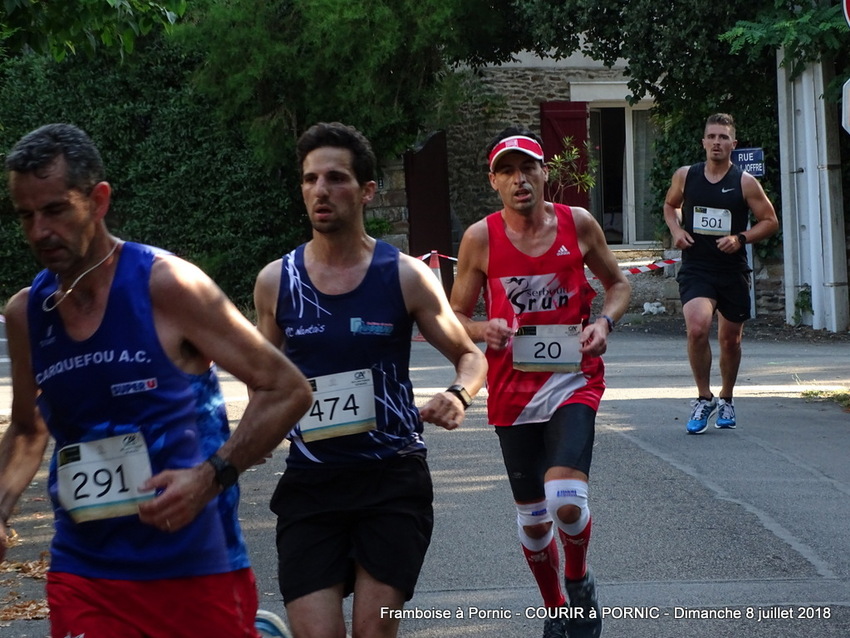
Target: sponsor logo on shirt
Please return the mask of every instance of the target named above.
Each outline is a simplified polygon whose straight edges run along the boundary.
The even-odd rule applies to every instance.
[[[158,382],[156,378],[147,379],[132,381],[119,384],[113,384],[111,387],[111,394],[115,397],[150,391],[156,389],[158,386]]]
[[[561,284],[556,273],[521,277],[505,277],[501,279],[506,295],[517,315],[527,312],[542,312],[556,310],[567,305],[570,298],[576,293],[567,291]]]
[[[353,318],[350,319],[350,329],[352,334],[359,335],[391,336],[394,327],[392,323],[367,321],[361,318]]]

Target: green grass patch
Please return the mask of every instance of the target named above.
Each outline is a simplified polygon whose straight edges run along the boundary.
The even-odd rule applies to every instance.
[[[828,401],[832,401],[839,404],[845,411],[850,411],[850,391],[844,390],[830,391],[810,390],[802,392],[802,397],[807,400]]]

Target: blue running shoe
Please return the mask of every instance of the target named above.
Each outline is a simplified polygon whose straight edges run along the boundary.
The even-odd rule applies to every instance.
[[[286,625],[280,617],[273,613],[265,610],[259,609],[255,619],[255,627],[259,635],[263,638],[292,638],[292,635]]]
[[[691,417],[687,424],[687,430],[688,434],[701,434],[707,429],[708,419],[713,415],[717,408],[717,397],[713,397],[709,400],[699,398],[691,402],[693,409]]]
[[[598,603],[595,578],[592,571],[588,567],[584,578],[577,581],[565,580],[565,586],[569,599],[569,604],[573,611],[573,616],[567,623],[567,631],[569,638],[598,638],[602,632],[602,620],[601,611]]]
[[[734,404],[733,400],[727,401],[721,398],[718,401],[718,416],[715,423],[715,427],[719,429],[736,429],[736,418]]]

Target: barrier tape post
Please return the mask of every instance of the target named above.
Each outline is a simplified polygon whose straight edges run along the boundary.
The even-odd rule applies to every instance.
[[[441,270],[439,260],[439,255],[436,250],[432,250],[429,257],[429,267],[434,274],[438,281],[442,286],[442,281]]]

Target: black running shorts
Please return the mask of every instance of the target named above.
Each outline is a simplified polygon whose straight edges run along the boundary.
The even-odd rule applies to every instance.
[[[271,501],[271,509],[277,516],[278,579],[285,604],[305,595],[343,583],[346,596],[353,591],[356,562],[374,578],[403,592],[406,600],[411,600],[431,537],[433,526],[433,491],[429,469],[423,456],[410,455],[383,461],[376,461],[344,469],[287,469],[279,482]]]
[[[720,271],[694,267],[690,265],[681,269],[677,276],[677,280],[679,284],[680,298],[683,305],[694,298],[708,298],[716,301],[717,310],[727,320],[736,323],[742,323],[751,317],[750,280],[750,274],[746,272],[734,271]]]
[[[499,440],[514,500],[523,504],[545,500],[544,481],[545,472],[551,467],[560,466],[572,468],[589,475],[594,441],[596,412],[590,407],[581,403],[573,403],[560,407],[548,422],[495,427]]]

